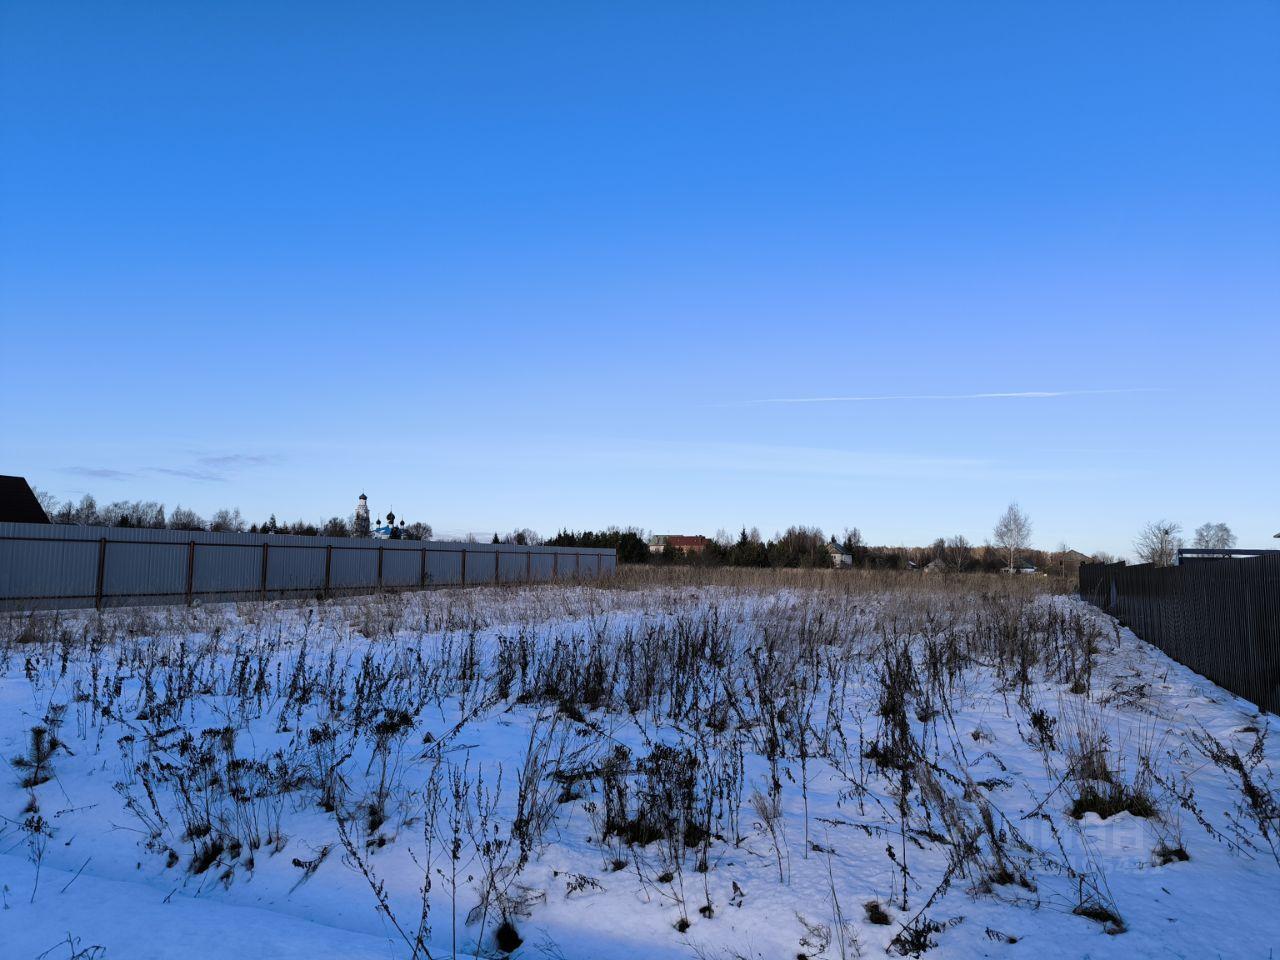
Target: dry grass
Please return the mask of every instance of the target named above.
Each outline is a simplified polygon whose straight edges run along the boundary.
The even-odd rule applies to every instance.
[[[920,571],[726,567],[638,565],[622,564],[615,575],[601,582],[605,588],[625,590],[648,590],[656,588],[719,587],[773,593],[781,589],[808,591],[845,595],[878,594],[937,596],[1007,595],[1025,597],[1075,592],[1074,579],[1051,576],[1012,576],[982,572],[927,574]]]
[[[526,869],[576,815],[600,860],[600,878],[574,873],[566,891],[602,890],[635,879],[679,910],[678,931],[718,914],[707,880],[751,848],[779,888],[844,871],[842,883],[872,855],[882,887],[840,894],[864,909],[867,929],[898,925],[889,947],[905,955],[929,949],[959,920],[934,917],[962,896],[1058,906],[1119,933],[1126,927],[1100,867],[1084,864],[1062,844],[1085,812],[1163,817],[1154,786],[1172,781],[1149,742],[1127,742],[1089,665],[1101,656],[1105,624],[1091,608],[1043,599],[1070,590],[1063,579],[983,574],[637,566],[597,584],[483,587],[345,599],[0,618],[0,668],[25,677],[42,712],[24,757],[9,758],[34,803],[74,755],[118,750],[119,795],[146,854],[164,869],[231,885],[285,851],[301,886],[331,854],[360,875],[410,956],[425,957],[429,928],[457,952],[459,935],[499,951],[519,945],[523,922],[548,891],[526,886]],[[1276,805],[1260,736],[1244,753],[1206,738],[1199,751],[1242,783],[1236,849],[1275,849]],[[831,878],[830,923],[805,923],[802,953],[849,940]],[[1044,795],[1022,789],[1000,757],[1030,746],[1044,769]],[[415,914],[382,878],[409,863],[426,878]],[[1153,858],[1166,865],[1188,856],[1174,828]],[[497,741],[502,726],[506,764],[466,744]],[[974,721],[1010,718],[1003,741]],[[1204,821],[1189,786],[1180,802]],[[510,723],[522,724],[516,751]]]

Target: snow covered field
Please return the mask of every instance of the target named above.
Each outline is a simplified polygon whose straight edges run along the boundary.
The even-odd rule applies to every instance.
[[[1275,720],[1179,666],[1085,604],[995,579],[846,579],[819,586],[473,589],[312,604],[270,603],[9,618],[0,622],[0,958],[392,958],[514,955],[557,958],[842,958],[891,954],[939,957],[1272,957],[1280,945],[1280,837]]]

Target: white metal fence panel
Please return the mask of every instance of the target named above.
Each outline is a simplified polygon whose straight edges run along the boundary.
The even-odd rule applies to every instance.
[[[231,600],[257,597],[316,596],[410,589],[444,585],[520,583],[607,576],[617,570],[614,550],[416,541],[399,541],[80,526],[0,523],[0,609],[29,609]]]

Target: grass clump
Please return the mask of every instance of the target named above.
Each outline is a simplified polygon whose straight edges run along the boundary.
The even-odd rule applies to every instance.
[[[871,900],[864,903],[864,911],[867,922],[876,925],[889,925],[893,922],[891,917],[878,900]]]

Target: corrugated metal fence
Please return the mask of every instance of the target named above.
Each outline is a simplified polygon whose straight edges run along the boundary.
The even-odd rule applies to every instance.
[[[1083,564],[1080,569],[1080,596],[1116,617],[1140,637],[1221,686],[1271,712],[1280,713],[1280,555],[1236,559],[1201,559],[1170,567]]]
[[[616,553],[613,549],[530,547],[516,545],[357,539],[58,525],[0,523],[0,609],[44,609],[290,597],[348,595],[449,585],[516,583],[599,577],[616,571]]]

